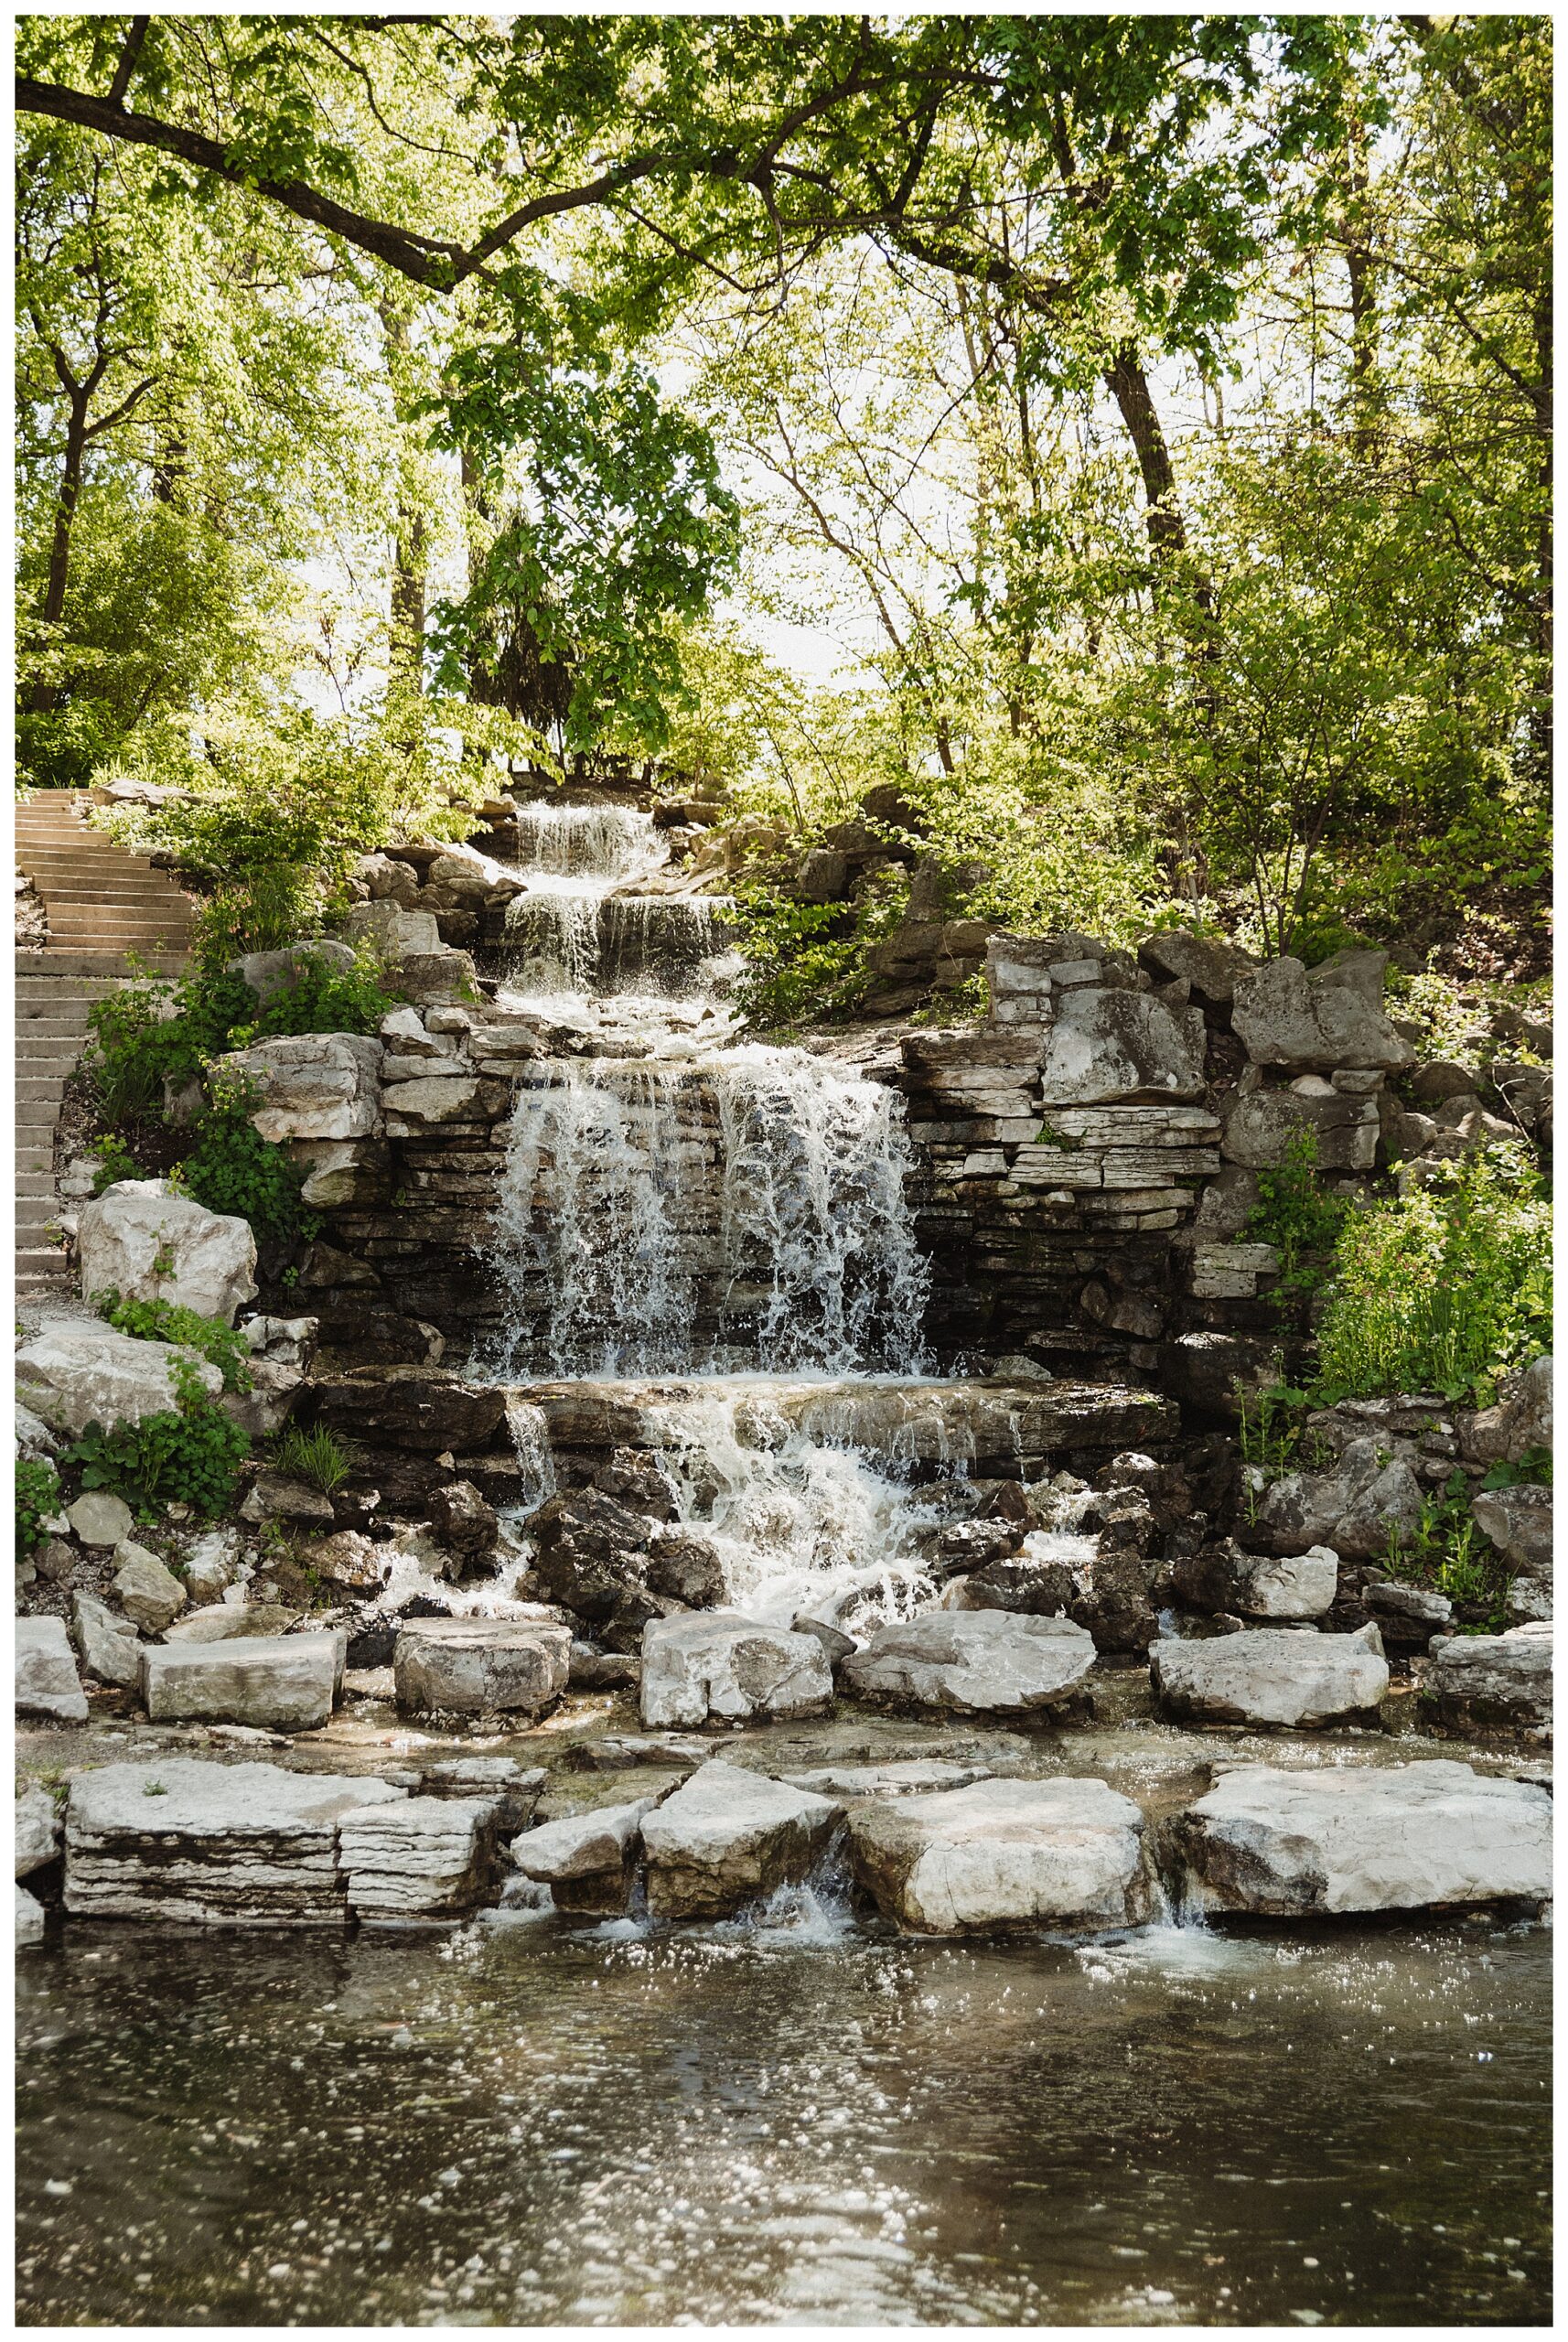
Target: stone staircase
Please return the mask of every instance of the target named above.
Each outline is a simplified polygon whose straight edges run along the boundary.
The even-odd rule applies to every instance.
[[[147,972],[176,975],[183,971],[189,930],[189,902],[165,873],[87,828],[81,815],[86,800],[81,791],[43,790],[16,807],[16,859],[47,908],[49,940],[42,952],[17,952],[16,959],[16,1272],[18,1294],[46,1292],[67,1284],[66,1259],[46,1232],[61,1208],[55,1182],[55,1138],[65,1086],[87,1044],[91,1006],[133,975],[128,953]]]

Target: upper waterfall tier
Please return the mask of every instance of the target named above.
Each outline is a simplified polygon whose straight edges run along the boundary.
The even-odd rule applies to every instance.
[[[563,876],[593,877],[618,883],[652,869],[667,857],[650,814],[621,807],[558,805],[543,801],[520,805],[514,819],[495,834],[494,846],[500,857],[520,868]]]

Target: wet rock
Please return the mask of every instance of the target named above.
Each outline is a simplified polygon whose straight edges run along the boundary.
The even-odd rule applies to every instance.
[[[1530,1624],[1510,1629],[1499,1636],[1462,1636],[1434,1639],[1421,1691],[1422,1704],[1438,1722],[1462,1729],[1539,1729],[1552,1722],[1552,1626]]]
[[[544,1595],[591,1622],[608,1620],[629,1585],[645,1584],[648,1571],[650,1522],[596,1488],[549,1499],[532,1516],[528,1527],[534,1548],[533,1575]]]
[[[58,1430],[79,1434],[93,1422],[109,1430],[123,1423],[138,1423],[150,1415],[179,1412],[180,1393],[170,1373],[175,1358],[181,1359],[207,1394],[217,1397],[223,1386],[220,1370],[191,1352],[166,1343],[135,1338],[105,1326],[66,1320],[48,1322],[16,1354],[16,1370],[19,1393],[31,1411]]]
[[[1278,1379],[1280,1343],[1256,1338],[1211,1332],[1198,1332],[1182,1336],[1165,1345],[1164,1355],[1164,1387],[1168,1394],[1205,1417],[1234,1423],[1238,1418],[1237,1382],[1252,1391]]]
[[[1380,1007],[1386,954],[1364,952],[1339,954],[1309,972],[1300,961],[1289,956],[1269,962],[1238,980],[1234,989],[1231,1023],[1254,1064],[1303,1069],[1402,1069],[1412,1061],[1413,1052],[1391,1024]]]
[[[162,1300],[231,1325],[239,1306],[255,1295],[256,1243],[249,1221],[240,1217],[217,1214],[178,1192],[165,1179],[119,1181],[82,1206],[78,1223],[78,1261],[82,1295],[90,1300],[113,1289],[130,1301]]]
[[[844,1689],[854,1696],[898,1707],[972,1714],[1009,1714],[1044,1710],[1060,1703],[1083,1685],[1095,1661],[1095,1645],[1087,1631],[1068,1620],[994,1612],[933,1613],[876,1629],[860,1652],[843,1663],[840,1673]]]
[[[18,1884],[15,1888],[16,1908],[15,1946],[17,1950],[36,1947],[43,1942],[45,1931],[45,1914],[42,1907],[31,1894]]]
[[[1350,1441],[1330,1473],[1288,1473],[1268,1481],[1257,1495],[1255,1528],[1262,1541],[1285,1554],[1316,1545],[1331,1548],[1341,1559],[1375,1559],[1387,1555],[1391,1541],[1400,1547],[1411,1543],[1423,1520],[1423,1492],[1405,1453],[1390,1458],[1388,1443],[1367,1436]]]
[[[1468,1907],[1501,1901],[1541,1901],[1551,1894],[1551,1798],[1543,1788],[1477,1775],[1467,1764],[1436,1761],[1382,1767],[1331,1767],[1299,1773],[1250,1766],[1229,1770],[1176,1823],[1172,1835],[1189,1873],[1191,1899],[1201,1908],[1299,1918]]]
[[[1533,1578],[1550,1580],[1552,1558],[1552,1491],[1548,1486],[1523,1484],[1478,1492],[1472,1500],[1472,1515],[1484,1535],[1519,1574]]]
[[[134,1625],[94,1597],[77,1590],[72,1595],[72,1626],[84,1669],[94,1678],[124,1689],[139,1690],[141,1642]]]
[[[381,1129],[381,1069],[383,1047],[379,1040],[344,1034],[305,1034],[271,1037],[228,1056],[224,1064],[235,1076],[254,1085],[261,1101],[250,1117],[260,1136],[273,1143],[313,1139],[348,1140],[375,1135]]]
[[[481,1453],[505,1423],[506,1397],[501,1386],[468,1383],[451,1371],[430,1366],[397,1366],[364,1370],[317,1381],[317,1420],[356,1439],[371,1451],[413,1452],[417,1456]]]
[[[437,1760],[424,1767],[417,1787],[424,1798],[484,1799],[495,1805],[498,1830],[503,1837],[528,1827],[548,1777],[543,1767],[525,1767],[518,1759],[501,1756],[468,1756]]]
[[[1302,1554],[1277,1557],[1250,1554],[1230,1541],[1176,1563],[1171,1575],[1178,1599],[1197,1608],[1256,1617],[1311,1619],[1321,1617],[1332,1607],[1338,1593],[1338,1555],[1327,1546],[1314,1546]]]
[[[1026,1531],[1019,1520],[973,1519],[954,1523],[940,1531],[935,1550],[940,1574],[962,1572],[983,1575],[990,1566],[1017,1552]]]
[[[309,1542],[303,1549],[303,1556],[308,1566],[331,1586],[351,1592],[365,1592],[378,1589],[387,1581],[393,1548],[388,1543],[377,1544],[359,1531],[344,1530]]]
[[[567,1627],[530,1620],[456,1617],[404,1620],[393,1650],[398,1707],[409,1712],[542,1714],[554,1705],[567,1687],[571,1638]]]
[[[1075,1568],[1069,1616],[1090,1634],[1098,1651],[1141,1653],[1147,1650],[1158,1629],[1150,1591],[1154,1570],[1133,1552],[1114,1549],[1099,1552]]]
[[[239,1507],[240,1518],[258,1524],[275,1519],[306,1526],[332,1527],[334,1513],[330,1497],[310,1484],[277,1471],[264,1470],[257,1477]]]
[[[641,1661],[626,1651],[600,1651],[593,1644],[575,1639],[570,1649],[569,1687],[574,1690],[601,1691],[634,1688],[640,1682]]]
[[[851,1856],[856,1881],[873,1895],[880,1910],[908,1932],[940,1936],[992,1934],[1042,1928],[1082,1932],[1139,1924],[1148,1917],[1153,1898],[1144,1849],[1144,1818],[1138,1807],[1097,1778],[1057,1778],[1043,1780],[993,1779],[939,1794],[856,1805],[849,1817]]]
[[[53,1616],[17,1617],[15,1623],[15,1703],[17,1714],[69,1723],[85,1723],[89,1710],[63,1620]]]
[[[1150,1652],[1155,1695],[1164,1714],[1176,1721],[1304,1726],[1372,1719],[1388,1687],[1389,1674],[1375,1626],[1347,1635],[1324,1635],[1314,1629],[1249,1629],[1204,1640],[1161,1640]]]
[[[499,1524],[495,1509],[466,1478],[438,1484],[429,1498],[432,1528],[441,1543],[467,1560],[476,1561],[494,1552]]]
[[[646,1519],[666,1522],[674,1520],[677,1509],[675,1488],[655,1456],[637,1448],[617,1447],[608,1462],[596,1476],[595,1486],[607,1497]]]
[[[959,1606],[967,1609],[1004,1611],[1024,1616],[1066,1616],[1074,1594],[1073,1571],[1068,1561],[1031,1552],[1032,1537],[1021,1552],[992,1561],[967,1577]],[[1048,1542],[1049,1532],[1043,1533],[1041,1542]]]
[[[348,1916],[346,1885],[336,1853],[338,1822],[349,1811],[402,1799],[403,1791],[377,1779],[295,1773],[266,1764],[228,1765],[169,1756],[83,1771],[73,1780],[66,1820],[65,1909],[77,1917],[166,1919],[199,1925],[293,1928],[344,1924]]]
[[[736,1723],[763,1716],[802,1716],[824,1713],[832,1698],[832,1672],[826,1655],[816,1638],[751,1620],[735,1611],[720,1611],[649,1622],[643,1636],[639,1711],[644,1726],[699,1726],[711,1716]]]
[[[350,1912],[361,1921],[394,1922],[457,1917],[472,1909],[490,1894],[497,1864],[497,1800],[483,1797],[413,1797],[403,1801],[368,1805],[343,1814],[338,1831],[339,1864],[347,1875],[347,1899]]]
[[[38,1783],[28,1783],[15,1800],[15,1876],[21,1879],[55,1860],[59,1849],[63,1825],[53,1797]]]
[[[714,1543],[699,1532],[672,1526],[654,1530],[648,1542],[648,1588],[693,1609],[714,1609],[724,1606],[727,1591],[723,1560]]]
[[[1087,986],[1063,992],[1057,1002],[1055,1018],[1047,1032],[1040,1079],[1046,1107],[1161,1099],[1197,1099],[1202,1094],[1206,1045],[1204,1021],[1198,1010],[1174,1008],[1146,994]]]
[[[345,1660],[346,1638],[338,1631],[295,1635],[248,1637],[218,1642],[144,1647],[141,1656],[141,1694],[151,1721],[212,1721],[289,1733],[315,1730],[328,1723]]]
[[[185,1606],[188,1598],[184,1586],[156,1553],[128,1539],[115,1548],[113,1557],[116,1573],[110,1588],[128,1618],[152,1634],[163,1631]]]
[[[275,1637],[285,1634],[295,1624],[297,1614],[276,1603],[231,1604],[221,1602],[188,1612],[166,1629],[165,1639],[169,1646],[221,1642],[257,1637]]]
[[[1185,929],[1160,930],[1139,946],[1139,962],[1162,983],[1187,982],[1193,1000],[1209,1009],[1221,1010],[1231,1005],[1236,983],[1256,971],[1260,962],[1240,947],[1220,939],[1201,937]]]
[[[659,1918],[710,1918],[726,1916],[766,1898],[781,1885],[803,1881],[825,1850],[844,1811],[841,1802],[716,1761],[703,1766],[642,1821],[650,1912]]]
[[[991,1778],[990,1768],[983,1765],[967,1765],[937,1758],[901,1760],[877,1765],[828,1767],[782,1776],[792,1786],[848,1802],[870,1797],[904,1797],[966,1787],[974,1782]]]
[[[129,1538],[135,1524],[131,1507],[122,1499],[103,1490],[88,1490],[66,1509],[65,1517],[75,1538],[84,1546],[98,1548],[117,1546]]]
[[[565,1912],[615,1916],[624,1913],[629,1900],[642,1821],[653,1809],[657,1799],[647,1798],[546,1822],[513,1838],[508,1857],[519,1874],[550,1886],[556,1907]]]
[[[791,1619],[791,1630],[796,1633],[809,1635],[818,1641],[832,1664],[850,1655],[858,1647],[854,1638],[844,1633],[830,1621],[802,1609]]]

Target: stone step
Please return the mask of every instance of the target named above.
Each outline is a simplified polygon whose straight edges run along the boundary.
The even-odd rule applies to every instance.
[[[63,1098],[64,1083],[63,1078],[21,1075],[16,1078],[15,1088],[18,1103],[34,1101],[57,1103]]]
[[[74,948],[51,949],[41,954],[16,953],[17,976],[39,975],[59,979],[133,979],[138,972],[131,970],[124,953],[119,950],[93,951]],[[139,955],[143,972],[155,975],[178,976],[186,972],[188,956],[183,952],[145,952]]]
[[[53,1205],[54,1198],[53,1183],[47,1170],[28,1171],[18,1170],[14,1176],[18,1200],[45,1198]]]

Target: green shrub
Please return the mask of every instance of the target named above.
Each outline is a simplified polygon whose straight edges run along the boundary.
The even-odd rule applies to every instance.
[[[1260,1200],[1246,1221],[1246,1236],[1273,1245],[1281,1255],[1278,1290],[1282,1295],[1309,1292],[1322,1284],[1327,1270],[1309,1256],[1327,1252],[1339,1234],[1348,1208],[1342,1198],[1324,1193],[1317,1182],[1317,1133],[1308,1127],[1294,1133],[1285,1142],[1283,1165],[1257,1173]]]
[[[1504,1560],[1477,1530],[1471,1509],[1473,1485],[1462,1470],[1453,1472],[1441,1495],[1426,1496],[1412,1541],[1402,1548],[1391,1536],[1385,1566],[1393,1578],[1434,1588],[1455,1603],[1484,1606],[1487,1615],[1476,1631],[1498,1631],[1506,1622],[1506,1604],[1511,1575]]]
[[[397,1002],[371,955],[361,953],[349,969],[337,966],[318,952],[301,953],[301,972],[293,986],[274,993],[258,1010],[252,1023],[254,1037],[319,1033],[372,1034]]]
[[[176,1358],[170,1370],[179,1399],[178,1409],[105,1429],[91,1423],[63,1460],[81,1467],[83,1488],[104,1488],[124,1498],[145,1523],[156,1520],[161,1507],[182,1500],[205,1518],[217,1518],[231,1508],[238,1468],[250,1451],[247,1434],[203,1389],[189,1363]]]
[[[261,1241],[287,1241],[314,1232],[317,1222],[301,1205],[300,1193],[304,1174],[282,1146],[261,1138],[250,1118],[257,1098],[254,1085],[233,1074],[218,1071],[209,1080],[209,1106],[195,1119],[195,1144],[180,1167],[180,1187],[195,1200],[213,1211],[245,1218]]]
[[[243,1337],[219,1318],[205,1316],[188,1308],[160,1299],[143,1301],[124,1298],[114,1288],[94,1295],[91,1305],[114,1327],[134,1338],[172,1342],[194,1350],[222,1371],[224,1391],[248,1392],[254,1385],[249,1364],[250,1351]]]
[[[58,1473],[50,1461],[19,1456],[16,1460],[16,1536],[18,1553],[30,1555],[42,1540],[42,1521],[59,1510],[61,1492]]]
[[[354,1466],[353,1450],[348,1444],[340,1441],[324,1425],[306,1429],[290,1423],[279,1436],[273,1450],[273,1461],[277,1470],[331,1495],[349,1476]]]
[[[1548,1350],[1551,1340],[1550,1207],[1538,1169],[1520,1148],[1499,1145],[1432,1166],[1429,1184],[1349,1216],[1338,1238],[1319,1337],[1319,1377],[1313,1395],[1325,1404],[1349,1397],[1434,1391],[1449,1399],[1489,1403],[1500,1376]]]
[[[907,896],[901,883],[875,893],[855,909],[843,904],[812,905],[758,885],[742,889],[728,917],[747,962],[736,992],[738,1003],[749,1022],[771,1029],[847,1014],[867,988],[866,951],[897,924]]]
[[[92,1193],[94,1197],[102,1196],[107,1188],[123,1181],[139,1178],[145,1175],[130,1151],[117,1135],[111,1132],[102,1134],[92,1143],[90,1153],[97,1158],[98,1166],[93,1176]]]

